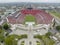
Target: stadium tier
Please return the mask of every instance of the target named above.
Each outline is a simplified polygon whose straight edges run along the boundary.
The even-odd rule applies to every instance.
[[[9,23],[14,24],[23,24],[25,20],[26,15],[30,15],[34,16],[35,20],[36,23],[39,24],[50,24],[52,21],[53,17],[51,15],[46,12],[42,10],[34,9],[28,10],[30,9],[24,9],[19,11],[18,11],[11,15],[7,17]]]

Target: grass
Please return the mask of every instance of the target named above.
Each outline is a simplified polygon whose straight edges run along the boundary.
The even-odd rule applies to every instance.
[[[17,45],[17,44],[18,40],[23,39],[23,38],[27,38],[27,35],[26,34],[22,35],[17,35],[13,34],[15,35],[10,35],[6,37],[4,43],[5,41],[5,45]],[[19,39],[17,40],[15,39]],[[22,43],[24,43],[23,41]]]
[[[52,11],[48,11],[55,16],[58,16],[56,17],[60,18],[60,13],[58,12]]]
[[[45,36],[42,36],[42,39],[45,45],[54,45],[54,41],[51,39]]]
[[[44,45],[54,45],[55,42],[47,36],[46,35],[40,36],[41,35],[37,35],[33,37],[36,38],[37,38],[43,41]]]
[[[5,31],[4,30],[0,30],[0,41],[4,41],[4,37],[5,39],[4,34]]]
[[[35,20],[34,16],[30,15],[26,15],[25,20],[25,22],[35,22]]]
[[[40,42],[38,41],[36,41],[37,45],[40,45]]]
[[[22,40],[21,45],[24,45],[25,42],[23,41]]]

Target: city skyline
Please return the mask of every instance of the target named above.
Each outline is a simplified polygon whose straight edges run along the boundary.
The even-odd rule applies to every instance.
[[[60,3],[60,0],[0,0],[0,3],[6,3],[17,2],[37,2],[37,3],[39,2],[42,3],[40,2],[45,3]]]

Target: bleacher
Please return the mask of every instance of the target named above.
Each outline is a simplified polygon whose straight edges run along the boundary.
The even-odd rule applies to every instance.
[[[52,22],[53,17],[49,14],[44,11],[44,10],[33,9],[27,10],[29,9],[24,9],[20,11],[16,11],[18,12],[14,13],[12,17],[9,16],[8,19],[10,23],[15,23],[13,24],[18,23],[24,23],[24,17],[28,14],[29,14],[33,15],[36,19],[36,23],[39,24],[48,24]]]

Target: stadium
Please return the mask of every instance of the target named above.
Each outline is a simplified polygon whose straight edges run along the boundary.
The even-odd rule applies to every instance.
[[[60,39],[59,41],[60,37],[60,31],[59,33],[60,29],[60,23],[59,16],[60,18],[59,11],[56,9],[59,8],[51,5],[53,4],[48,3],[48,5],[44,3],[43,4],[39,3],[25,3],[21,4],[23,3],[17,3],[19,4],[14,4],[14,6],[10,6],[10,3],[9,6],[8,4],[6,8],[4,5],[4,9],[3,7],[0,8],[2,8],[7,11],[3,12],[5,11],[1,12],[3,13],[0,17],[0,43],[1,41],[0,45],[60,45]],[[13,5],[12,3],[11,5]]]
[[[9,16],[8,16],[8,22],[12,24],[23,24],[25,20],[26,15],[32,15],[30,17],[32,17],[32,18],[29,18],[33,20],[30,20],[30,21],[35,21],[37,24],[50,24],[52,21],[53,17],[49,14],[48,13],[42,10],[38,10],[38,9],[24,9],[16,12],[15,13]],[[35,19],[32,19],[34,17]],[[29,20],[29,19],[28,20]]]
[[[40,30],[38,29],[43,30],[48,30],[50,27],[51,29],[54,23],[54,19],[50,14],[45,11],[40,9],[39,11],[39,9],[29,8],[23,8],[25,9],[20,9],[22,10],[17,11],[13,14],[9,15],[7,18],[7,22],[12,25],[12,27],[16,27],[14,28],[18,27],[18,24],[24,25],[23,27],[22,29],[29,29],[27,28],[26,28],[25,24],[26,26],[26,24],[30,25],[28,26],[27,27],[32,26],[32,30]],[[13,26],[14,24],[16,26]],[[20,26],[19,28],[21,28]],[[25,26],[25,28],[24,27]]]

